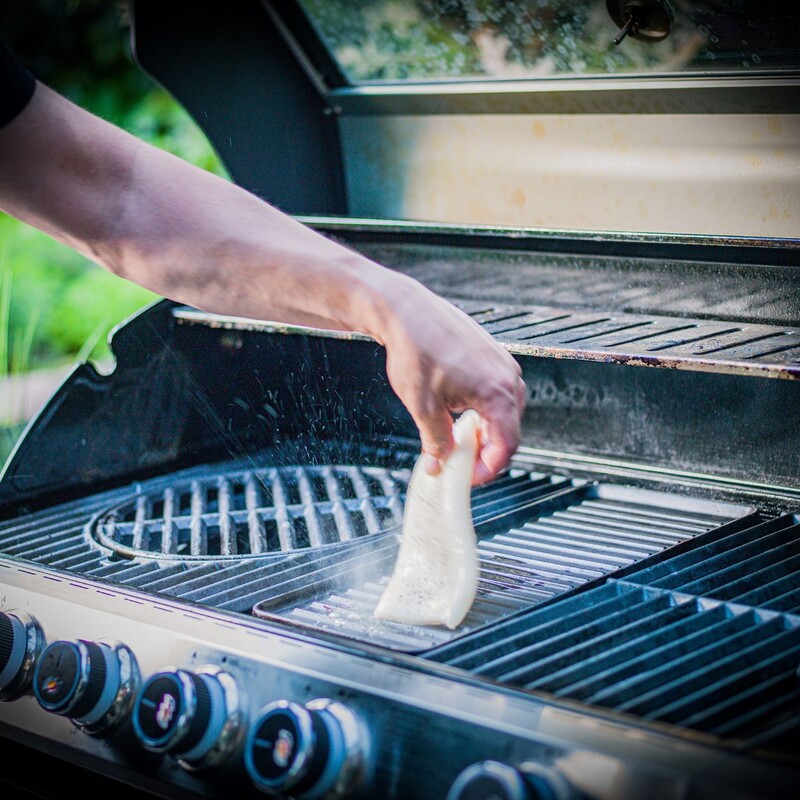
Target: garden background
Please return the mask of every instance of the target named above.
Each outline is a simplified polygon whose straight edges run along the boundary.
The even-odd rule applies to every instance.
[[[42,233],[0,212],[0,463],[4,462],[26,423],[78,360],[90,359],[107,370],[111,358],[106,339],[113,327],[141,308],[158,299],[156,295],[105,270]],[[41,82],[48,85],[75,103],[152,144],[176,154],[198,166],[225,177],[225,170],[202,132],[169,94],[146,76],[132,61],[129,43],[130,26],[125,4],[98,0],[4,0],[0,14],[0,38]]]

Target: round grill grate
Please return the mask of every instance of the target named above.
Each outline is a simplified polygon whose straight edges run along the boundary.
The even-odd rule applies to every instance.
[[[91,524],[92,537],[102,546],[126,557],[158,557],[196,559],[277,555],[334,545],[402,525],[403,504],[411,471],[370,466],[337,465],[333,466],[290,466],[237,471],[178,481],[148,492],[144,483],[135,496],[98,515]]]

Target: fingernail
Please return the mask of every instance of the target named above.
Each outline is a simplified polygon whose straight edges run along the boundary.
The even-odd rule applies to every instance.
[[[430,475],[437,475],[441,470],[441,461],[433,455],[425,453],[424,456],[424,464],[426,472]]]

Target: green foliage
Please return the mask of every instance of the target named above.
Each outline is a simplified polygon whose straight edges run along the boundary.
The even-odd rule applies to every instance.
[[[0,407],[0,460],[4,461],[11,450],[23,427],[19,420],[19,407],[24,399],[13,391],[8,379],[24,373],[27,369],[34,335],[38,322],[38,313],[32,313],[24,327],[13,331],[10,323],[13,274],[3,250],[0,254],[0,377],[6,384],[3,403]]]
[[[224,167],[202,132],[178,103],[134,65],[129,52],[129,24],[124,3],[112,3],[105,0],[35,0],[6,0],[0,13],[2,38],[38,79],[82,107],[145,140],[215,174],[227,177]],[[24,367],[39,368],[86,356],[101,361],[109,356],[106,340],[111,328],[157,297],[151,292],[106,272],[76,252],[12,218],[0,213],[0,250],[9,279],[8,315],[4,325],[0,305],[0,339],[6,334],[8,341],[31,341]],[[0,374],[11,368],[11,352],[8,348],[4,358],[0,341]]]
[[[53,305],[42,325],[42,334],[54,349],[66,355],[77,357],[79,353],[84,357],[103,359],[108,356],[106,338],[112,327],[155,299],[156,295],[132,283],[119,279],[98,267],[91,265],[84,270],[79,278],[69,283],[59,301]],[[86,350],[87,342],[95,342],[94,346]]]
[[[9,340],[21,340],[29,336],[31,343],[24,366],[32,368],[45,367],[76,358],[82,347],[100,325],[103,329],[92,355],[95,359],[106,359],[109,354],[104,340],[111,327],[156,297],[151,292],[119,278],[89,262],[76,252],[45,235],[7,216],[0,216],[0,238],[5,250],[5,272],[9,277],[9,314],[6,329]],[[13,368],[11,348],[4,359],[0,344],[0,374]],[[25,371],[18,361],[16,372]],[[0,316],[0,338],[4,322]],[[36,320],[35,330],[31,321]]]
[[[0,9],[0,36],[38,79],[82,107],[145,140],[215,174],[227,177],[224,167],[200,129],[167,92],[152,83],[131,61],[128,45],[128,22],[123,4],[99,0],[4,0]],[[0,212],[0,379],[18,377],[30,369],[47,368],[87,359],[102,362],[110,357],[106,338],[112,328],[156,298],[154,294],[108,272],[44,234]],[[6,459],[22,429],[18,415],[26,386],[11,388],[6,380],[5,408],[0,407],[0,463]]]

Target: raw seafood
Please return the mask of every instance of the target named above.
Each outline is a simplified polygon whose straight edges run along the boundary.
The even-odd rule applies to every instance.
[[[375,617],[407,623],[426,625],[445,625],[452,630],[460,624],[474,601],[478,579],[478,556],[470,502],[471,481],[477,452],[480,422],[477,412],[468,409],[453,425],[455,448],[437,476],[426,473],[421,457],[415,464],[409,484],[400,548],[393,573],[375,611]]]

